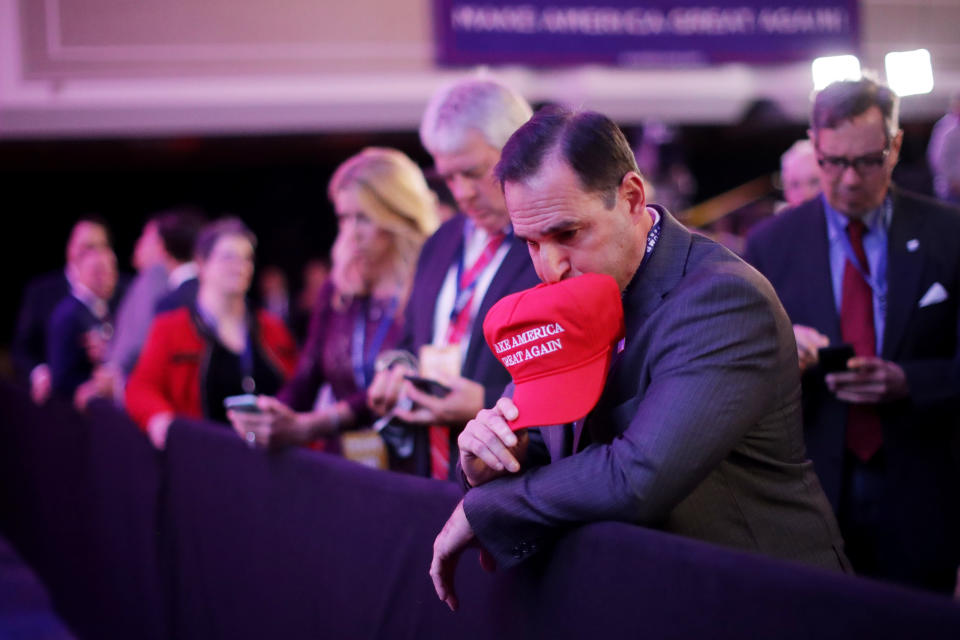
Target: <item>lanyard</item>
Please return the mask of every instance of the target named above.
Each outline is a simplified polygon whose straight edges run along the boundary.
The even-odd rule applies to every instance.
[[[360,312],[355,316],[351,346],[351,357],[354,379],[359,389],[366,389],[374,374],[373,365],[376,357],[382,347],[394,319],[394,315],[399,301],[395,296],[390,301],[379,322],[369,349],[365,348],[367,319],[370,309],[370,298],[365,298]]]
[[[459,253],[456,284],[457,291],[453,307],[451,311],[447,340],[447,344],[458,344],[466,332],[472,309],[472,302],[476,287],[482,273],[491,262],[502,244],[506,239],[508,234],[500,234],[491,236],[481,254],[469,268],[465,270],[465,254],[469,229],[465,231],[464,240]]]
[[[886,314],[886,307],[887,287],[886,283],[887,253],[885,249],[880,251],[877,262],[876,268],[873,272],[869,271],[869,265],[862,265],[852,247],[847,229],[838,225],[835,216],[827,215],[828,219],[838,238],[845,258],[860,274],[871,289],[874,295],[879,301],[881,314]],[[892,203],[889,197],[884,200],[879,223],[884,228],[892,213]]]
[[[650,257],[661,235],[662,222],[662,218],[659,214],[655,214],[653,209],[647,209],[653,223],[646,240],[645,254],[641,262],[641,267]]]

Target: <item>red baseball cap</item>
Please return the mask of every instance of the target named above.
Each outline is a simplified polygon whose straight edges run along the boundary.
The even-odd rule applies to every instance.
[[[483,325],[486,340],[494,354],[510,373],[515,385],[513,400],[519,411],[518,419],[508,423],[513,430],[529,427],[569,423],[586,416],[600,398],[614,351],[624,332],[623,309],[619,288],[614,278],[601,274],[586,274],[552,284],[544,284],[504,297],[489,310]]]

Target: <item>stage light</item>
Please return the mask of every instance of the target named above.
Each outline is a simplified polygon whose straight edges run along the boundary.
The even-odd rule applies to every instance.
[[[816,58],[812,63],[812,73],[815,90],[819,90],[836,81],[847,80],[857,80],[861,78],[861,70],[860,63],[857,57],[852,55],[841,55]]]
[[[924,48],[911,51],[895,52],[886,53],[885,60],[886,78],[889,85],[899,96],[903,96],[930,93],[934,86],[933,74],[930,53]]]

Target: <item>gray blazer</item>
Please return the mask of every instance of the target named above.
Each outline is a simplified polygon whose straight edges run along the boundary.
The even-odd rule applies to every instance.
[[[804,449],[800,409],[800,384],[792,326],[768,281],[720,245],[688,231],[663,209],[659,209],[663,221],[659,244],[624,292],[626,339],[624,351],[615,359],[600,401],[586,419],[582,434],[565,434],[563,425],[541,428],[550,463],[528,468],[522,475],[502,478],[470,490],[464,498],[465,513],[479,540],[504,567],[516,564],[571,526],[597,521],[612,520],[648,526],[709,542],[836,570],[850,570],[837,524]]]

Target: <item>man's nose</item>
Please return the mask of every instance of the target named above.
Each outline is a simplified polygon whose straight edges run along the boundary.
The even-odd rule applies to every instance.
[[[843,170],[840,177],[842,182],[846,184],[858,184],[862,180],[860,175],[853,165],[847,165]]]
[[[548,246],[540,245],[540,275],[544,282],[552,284],[563,280],[570,270],[570,265],[567,256],[559,249]]]

